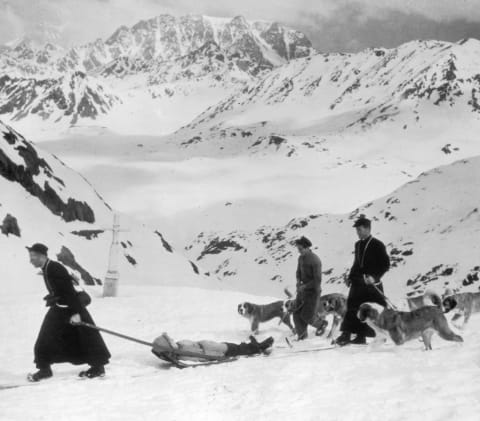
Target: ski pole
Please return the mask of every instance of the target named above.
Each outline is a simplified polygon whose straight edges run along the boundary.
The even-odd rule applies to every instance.
[[[152,343],[145,341],[129,336],[110,330],[88,323],[84,322],[81,322],[77,323],[73,323],[73,324],[78,326],[78,325],[90,328],[96,330],[104,332],[124,339],[151,347],[153,347],[153,343]]]

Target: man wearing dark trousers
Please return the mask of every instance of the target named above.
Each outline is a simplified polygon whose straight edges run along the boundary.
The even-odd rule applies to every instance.
[[[297,291],[296,302],[296,307],[293,316],[295,327],[299,340],[306,339],[308,335],[307,330],[308,326],[312,321],[316,312],[317,300],[321,293],[321,279],[322,275],[321,270],[321,261],[317,255],[311,251],[312,244],[310,240],[305,237],[302,237],[294,242],[300,254],[296,274],[296,278],[297,282],[296,287]]]
[[[51,365],[55,363],[69,362],[76,365],[81,364],[90,364],[89,369],[81,372],[79,376],[91,378],[105,375],[104,365],[109,363],[110,354],[99,332],[82,326],[74,326],[81,321],[94,324],[93,320],[79,298],[78,294],[73,285],[71,276],[63,265],[48,258],[48,249],[44,244],[37,243],[30,247],[26,247],[29,251],[30,261],[34,267],[41,268],[48,294],[44,299],[49,308],[43,322],[34,347],[34,360],[38,371],[29,375],[28,380],[36,382],[53,376]]]
[[[347,301],[347,311],[341,326],[342,333],[337,340],[337,344],[342,346],[350,343],[357,344],[366,344],[366,337],[374,337],[375,333],[366,323],[362,323],[357,317],[357,313],[361,304],[367,302],[374,302],[386,307],[386,303],[383,293],[383,286],[381,282],[381,277],[390,269],[390,260],[384,244],[379,240],[375,238],[371,235],[371,221],[362,214],[354,225],[356,229],[359,240],[355,244],[355,254],[354,261],[347,282],[350,289]],[[355,339],[351,340],[351,334],[356,334]]]

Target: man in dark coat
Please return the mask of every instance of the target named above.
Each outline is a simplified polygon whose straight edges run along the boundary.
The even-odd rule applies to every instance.
[[[308,325],[312,322],[315,315],[318,297],[321,295],[321,283],[322,271],[321,261],[317,255],[311,251],[312,242],[304,236],[294,242],[300,254],[296,274],[296,287],[297,291],[296,300],[296,306],[293,314],[293,318],[299,341],[300,340],[306,339],[308,335],[307,331]]]
[[[386,307],[386,303],[383,293],[383,286],[381,282],[381,277],[390,269],[390,260],[384,244],[379,240],[375,238],[371,235],[371,221],[363,215],[354,223],[359,239],[355,244],[355,253],[354,262],[349,275],[347,282],[350,289],[347,301],[347,311],[341,326],[342,333],[336,343],[342,346],[349,343],[360,344],[366,344],[366,337],[375,337],[375,332],[366,324],[361,322],[357,317],[357,313],[361,304],[365,302],[374,302]],[[351,333],[356,334],[355,340],[351,340]]]
[[[38,371],[28,376],[28,380],[36,382],[52,376],[51,364],[56,363],[69,362],[76,365],[83,364],[90,364],[89,369],[81,372],[79,376],[91,378],[105,375],[104,365],[108,364],[110,354],[99,332],[86,327],[74,325],[81,321],[94,324],[92,318],[80,300],[78,294],[73,285],[71,276],[63,265],[48,258],[48,248],[44,244],[36,243],[32,247],[28,247],[31,265],[42,269],[44,279],[48,294],[44,299],[49,308],[43,322],[34,347],[34,360]]]

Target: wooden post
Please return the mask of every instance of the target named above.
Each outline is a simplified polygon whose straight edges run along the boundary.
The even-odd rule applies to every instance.
[[[119,245],[120,220],[119,214],[114,213],[114,220],[112,232],[112,241],[110,249],[109,260],[108,268],[104,284],[103,295],[105,297],[113,297],[117,296],[118,288],[119,274],[118,267]]]

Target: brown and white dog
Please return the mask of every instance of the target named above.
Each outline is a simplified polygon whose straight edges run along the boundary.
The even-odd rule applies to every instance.
[[[467,324],[472,314],[480,312],[480,292],[473,293],[469,292],[459,293],[455,293],[451,290],[447,289],[442,297],[442,304],[444,312],[447,313],[454,309],[456,312],[451,321],[454,322],[463,316],[463,322],[462,329]]]
[[[316,317],[325,320],[326,316],[331,315],[333,316],[332,325],[330,331],[327,336],[327,339],[333,340],[335,337],[341,322],[342,322],[344,317],[347,310],[347,299],[345,295],[338,293],[331,293],[319,297],[317,304],[317,308]]]
[[[251,325],[251,331],[256,334],[259,328],[259,324],[269,321],[275,318],[280,318],[280,322],[286,324],[295,334],[295,331],[291,323],[289,314],[284,309],[284,301],[278,301],[264,305],[255,304],[248,302],[244,302],[238,305],[238,313],[249,320]]]
[[[312,326],[316,328],[316,335],[319,336],[323,335],[328,325],[326,318],[329,314],[333,316],[332,325],[326,339],[333,339],[337,331],[339,326],[345,315],[347,308],[345,295],[337,293],[333,293],[331,294],[327,294],[319,297],[317,303],[315,316],[311,324]],[[295,299],[292,298],[285,301],[284,308],[285,312],[291,314],[297,309],[297,303]],[[287,290],[284,291],[291,298],[291,293]]]
[[[438,333],[440,337],[448,341],[463,342],[462,337],[454,333],[449,326],[447,321],[441,309],[435,306],[427,306],[416,309],[410,312],[404,312],[386,308],[375,303],[363,303],[358,310],[357,316],[361,322],[366,322],[376,333],[376,337],[374,343],[384,342],[389,336],[396,345],[401,345],[410,340],[420,337],[422,337],[426,350],[432,350],[431,337],[434,332]]]

